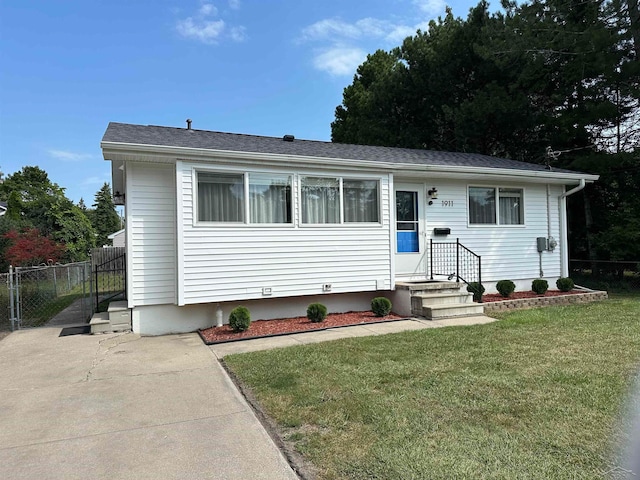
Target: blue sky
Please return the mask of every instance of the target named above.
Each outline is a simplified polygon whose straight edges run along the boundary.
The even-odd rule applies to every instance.
[[[325,0],[321,1],[287,0],[169,0],[44,0],[0,1],[0,169],[6,176],[30,164],[46,170],[53,181],[66,188],[67,196],[77,202],[81,197],[91,206],[96,192],[110,177],[110,167],[101,157],[99,143],[109,121],[184,127],[186,118],[193,118],[193,128],[271,136],[292,134],[301,139],[330,140],[330,125],[344,88],[351,83],[356,67],[375,49],[388,50],[401,44],[402,39],[445,13],[445,5],[450,5],[455,15],[465,17],[477,0]]]

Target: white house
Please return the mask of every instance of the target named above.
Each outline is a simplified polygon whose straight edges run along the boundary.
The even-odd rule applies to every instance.
[[[107,237],[108,239],[112,241],[112,246],[115,247],[125,247],[126,243],[126,238],[125,229],[122,229],[118,231],[113,233]]]
[[[226,319],[231,308],[241,303],[250,308],[254,320],[304,314],[307,304],[319,300],[334,311],[368,309],[371,297],[383,294],[394,298],[397,281],[456,278],[478,282],[475,256],[456,258],[456,253],[471,251],[481,257],[482,284],[491,292],[499,279],[512,279],[520,289],[530,290],[531,280],[543,277],[552,285],[559,276],[568,276],[566,197],[599,177],[483,155],[342,144],[294,139],[291,135],[274,138],[178,128],[110,123],[101,142],[104,159],[111,161],[115,197],[126,207],[127,295],[134,331],[147,334],[189,331],[214,325],[218,306]],[[454,251],[439,243],[461,243]]]

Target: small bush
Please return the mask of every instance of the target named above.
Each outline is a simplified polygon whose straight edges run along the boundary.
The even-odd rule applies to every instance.
[[[515,283],[510,280],[502,280],[497,282],[496,288],[500,295],[504,297],[508,297],[514,292],[515,288]]]
[[[317,303],[313,303],[308,306],[307,311],[307,317],[311,322],[316,323],[322,322],[326,318],[327,314],[327,308],[323,304]]]
[[[559,290],[563,292],[567,292],[571,291],[574,287],[575,286],[574,282],[571,278],[567,277],[561,277],[556,281],[556,285]]]
[[[378,317],[382,317],[387,315],[391,312],[392,306],[391,301],[384,297],[377,297],[372,300],[371,305],[371,309],[374,314]]]
[[[469,292],[473,294],[473,300],[476,302],[480,302],[483,294],[484,294],[485,290],[485,288],[481,283],[477,282],[472,282],[467,285],[467,292]]]
[[[245,307],[239,306],[232,310],[229,316],[229,324],[232,330],[237,333],[245,331],[249,328],[251,322],[249,310]]]
[[[532,281],[532,291],[539,295],[541,295],[545,294],[548,289],[548,282],[545,280],[541,279],[537,279]]]

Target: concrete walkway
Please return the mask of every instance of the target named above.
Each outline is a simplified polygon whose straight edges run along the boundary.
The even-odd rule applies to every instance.
[[[211,345],[210,348],[218,358],[223,358],[225,355],[293,346],[347,338],[395,333],[411,330],[483,324],[492,322],[496,319],[482,315],[436,320],[413,319],[373,324],[364,324],[355,326],[335,328],[314,332],[307,332],[288,335],[247,340]]]
[[[144,337],[133,334],[84,335],[59,337],[60,328],[40,328],[14,332],[0,342],[0,479],[15,479],[293,479],[297,477],[213,355],[196,334]]]

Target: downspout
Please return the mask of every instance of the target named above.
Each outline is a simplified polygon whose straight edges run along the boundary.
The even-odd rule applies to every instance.
[[[569,277],[569,262],[568,239],[567,212],[566,205],[566,199],[567,197],[584,189],[586,185],[586,179],[580,179],[579,185],[570,190],[563,193],[559,196],[560,231],[561,243],[561,277]]]

